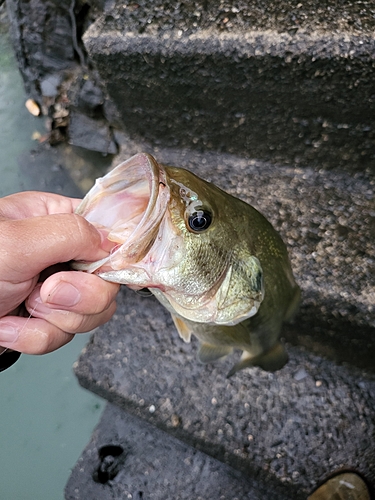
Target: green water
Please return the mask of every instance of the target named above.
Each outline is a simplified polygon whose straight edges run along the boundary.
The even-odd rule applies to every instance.
[[[64,488],[72,468],[89,439],[93,429],[97,422],[104,404],[102,400],[80,388],[72,372],[72,365],[88,339],[88,335],[79,335],[68,345],[56,352],[43,356],[30,356],[22,355],[19,361],[7,371],[0,373],[0,500],[62,500]],[[24,108],[25,96],[22,83],[7,36],[0,24],[0,196],[20,190],[21,179],[25,187],[16,159],[20,154],[33,148],[32,133],[36,130],[42,130],[42,121],[33,117]]]

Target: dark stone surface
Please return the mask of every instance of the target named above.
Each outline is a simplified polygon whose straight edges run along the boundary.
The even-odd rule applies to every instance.
[[[36,0],[27,1],[27,0],[16,1],[8,0],[7,7],[11,24],[11,33],[20,69],[25,82],[27,92],[35,99],[40,98],[40,80],[47,75],[59,73],[72,67],[75,63],[75,57],[72,24],[71,3],[66,1],[59,2]]]
[[[129,30],[139,33],[161,34],[170,29],[178,29],[182,31],[191,33],[210,28],[218,32],[231,33],[234,29],[245,32],[251,30],[273,30],[277,32],[310,32],[314,31],[334,33],[346,32],[355,34],[372,31],[375,26],[374,10],[371,2],[367,1],[358,2],[327,0],[323,3],[318,0],[307,0],[303,2],[296,0],[279,0],[275,2],[270,2],[258,0],[199,0],[192,2],[182,2],[178,0],[140,0],[135,3],[120,4],[110,4],[111,8],[107,12],[107,22],[111,29],[122,31]]]
[[[374,167],[375,104],[373,87],[374,73],[374,47],[372,34],[305,32],[294,34],[271,31],[234,31],[230,33],[218,33],[214,27],[195,32],[171,29],[141,34],[130,26],[126,27],[127,17],[116,16],[123,29],[116,30],[115,15],[108,11],[84,34],[84,41],[90,57],[98,69],[102,83],[119,110],[126,131],[135,136],[140,136],[156,144],[191,147],[239,153],[277,162],[291,162],[326,167],[344,167],[350,170]]]
[[[117,145],[114,140],[112,132],[106,120],[98,118],[92,118],[82,113],[72,110],[70,111],[69,131],[69,142],[70,144],[106,154],[113,154],[117,153]]]
[[[73,470],[65,491],[65,500],[121,500],[129,498],[140,500],[163,500],[167,499],[182,500],[264,500],[270,492],[255,480],[250,482],[240,473],[204,454],[184,444],[180,441],[112,405],[107,405],[105,412],[89,443]],[[99,467],[102,462],[99,457],[100,451],[109,446],[122,448],[124,450],[114,478],[102,484],[93,480]],[[272,491],[272,500],[287,500],[287,497],[278,491]]]
[[[55,105],[70,108],[67,90],[79,73],[90,82],[87,86],[87,99],[81,94],[79,112],[92,117],[92,87],[104,86],[104,102],[94,109],[100,120],[109,119],[109,125],[125,129],[130,134],[143,137],[157,145],[184,146],[245,154],[276,162],[353,169],[374,168],[375,101],[373,87],[374,74],[373,11],[369,2],[325,2],[324,6],[315,0],[271,3],[254,0],[249,2],[226,0],[219,3],[204,0],[192,3],[141,0],[136,3],[94,1],[42,0],[22,1],[8,0],[12,35],[20,67],[28,92],[42,107],[42,112],[55,121]],[[64,140],[67,136],[60,123],[51,140]],[[64,81],[62,87],[48,85],[47,94],[42,90],[52,78]],[[93,63],[99,70],[100,80],[92,69]],[[83,34],[88,53],[82,43]]]
[[[87,64],[85,51],[81,41],[81,33],[88,25],[95,9],[83,2],[66,0],[55,2],[51,0],[41,0],[23,1],[9,0],[7,4],[10,21],[10,30],[18,62],[28,95],[38,103],[42,114],[47,117],[46,123],[50,132],[49,141],[54,144],[68,140],[71,144],[105,154],[113,154],[117,152],[110,125],[104,116],[103,106],[106,99],[98,85],[96,75]]]

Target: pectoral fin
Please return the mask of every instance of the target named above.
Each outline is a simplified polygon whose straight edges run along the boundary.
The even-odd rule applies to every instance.
[[[233,352],[233,348],[226,346],[217,346],[206,343],[202,343],[199,350],[198,355],[198,359],[203,363],[209,363],[217,360]]]
[[[278,342],[276,345],[264,354],[257,356],[253,356],[248,352],[244,350],[239,362],[231,369],[226,378],[228,378],[238,371],[248,367],[252,367],[257,366],[267,371],[273,372],[279,370],[286,364],[288,360],[288,356],[282,344]]]
[[[180,337],[187,343],[189,343],[191,339],[191,334],[193,333],[191,329],[185,321],[179,317],[172,314],[171,315],[173,320]]]

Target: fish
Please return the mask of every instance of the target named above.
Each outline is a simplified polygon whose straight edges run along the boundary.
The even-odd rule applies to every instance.
[[[114,247],[107,257],[96,262],[75,262],[73,268],[95,274],[105,280],[126,285],[135,290],[149,290],[170,313],[179,335],[186,342],[190,342],[193,334],[200,342],[198,358],[202,363],[210,363],[229,355],[235,350],[242,350],[241,358],[229,372],[228,377],[245,368],[256,366],[269,371],[275,371],[283,367],[289,358],[279,339],[283,322],[292,321],[298,310],[300,299],[300,289],[294,278],[286,246],[269,221],[253,207],[185,169],[159,164],[153,156],[147,153],[139,153],[120,164],[103,177],[98,179],[77,208],[76,213],[107,234]]]

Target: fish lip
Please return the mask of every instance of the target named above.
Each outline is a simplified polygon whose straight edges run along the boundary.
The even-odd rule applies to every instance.
[[[116,229],[103,225],[109,230],[108,239],[118,244],[107,257],[95,263],[74,264],[75,269],[85,270],[89,272],[105,272],[109,270],[121,270],[125,265],[137,262],[145,256],[155,240],[161,222],[167,208],[170,197],[170,191],[167,180],[167,175],[164,169],[149,153],[139,153],[118,165],[105,176],[97,180],[95,185],[86,195],[76,210],[77,214],[81,215],[96,227],[103,227],[100,220],[96,220],[92,215],[91,209],[96,200],[100,198],[102,192],[105,191],[107,197],[114,196],[121,191],[126,192],[126,187],[122,188],[122,182],[129,173],[130,179],[130,187],[147,177],[149,187],[149,198],[145,209],[139,221],[131,233],[127,235],[126,240],[121,234],[121,227]]]

